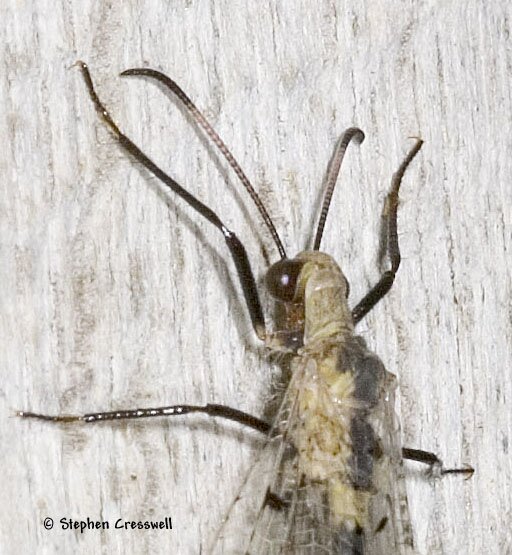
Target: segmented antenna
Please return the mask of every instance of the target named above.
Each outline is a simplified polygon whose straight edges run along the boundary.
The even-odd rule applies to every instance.
[[[321,211],[315,239],[314,243],[313,250],[319,250],[327,216],[339,172],[348,144],[353,139],[359,144],[363,142],[365,136],[362,130],[355,127],[346,130],[341,137],[335,151],[327,178],[327,187],[324,198]]]
[[[216,146],[234,171],[249,194],[261,215],[276,245],[282,259],[286,258],[286,253],[276,229],[265,207],[253,186],[228,148],[211,125],[187,95],[174,81],[164,74],[156,70],[145,68],[133,68],[122,72],[120,76],[145,76],[155,79],[167,88],[180,100],[182,104],[194,120],[204,131]]]

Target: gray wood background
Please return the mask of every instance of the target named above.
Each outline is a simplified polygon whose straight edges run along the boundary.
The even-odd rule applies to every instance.
[[[477,469],[473,478],[424,479],[423,469],[411,464],[407,487],[418,553],[425,554],[512,553],[511,228],[511,15],[508,1],[433,1],[161,2],[43,1],[34,3],[5,0],[0,4],[0,135],[1,356],[0,419],[0,552],[5,553],[199,553],[208,544],[254,455],[255,434],[201,417],[110,425],[61,427],[12,418],[15,408],[57,413],[190,402],[225,402],[260,415],[274,370],[254,336],[222,237],[175,197],[162,194],[156,181],[124,155],[98,120],[74,61],[88,61],[100,94],[123,129],[174,177],[212,207],[245,242],[259,280],[276,253],[255,210],[232,173],[193,128],[181,109],[150,82],[116,77],[122,69],[145,65],[166,71],[184,87],[224,138],[262,195],[291,255],[305,247],[317,216],[323,180],[336,139],[345,128],[358,124],[367,134],[363,146],[350,148],[328,222],[323,248],[338,259],[351,282],[354,303],[377,278],[378,218],[391,175],[417,135],[426,143],[404,179],[399,223],[403,262],[393,292],[360,324],[360,332],[401,382],[399,405],[404,445],[436,451],[449,466],[469,462]],[[173,531],[63,531],[59,519],[156,520],[171,515]],[[42,526],[46,516],[56,521],[51,532]]]

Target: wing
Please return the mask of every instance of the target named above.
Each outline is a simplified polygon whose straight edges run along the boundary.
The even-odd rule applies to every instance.
[[[221,527],[214,536],[213,541],[208,550],[212,555],[228,554],[233,555],[244,555],[248,553],[270,553],[270,551],[247,551],[257,528],[261,527],[267,513],[266,508],[274,506],[278,513],[282,508],[281,499],[273,494],[271,487],[281,468],[286,466],[295,458],[295,454],[293,445],[284,440],[283,430],[293,418],[297,399],[292,397],[294,389],[293,384],[299,379],[301,375],[293,375],[287,388],[272,427],[248,473],[245,477],[238,491],[225,516]],[[276,530],[275,534],[281,533]]]
[[[382,449],[382,455],[376,459],[373,474],[374,491],[368,514],[367,544],[366,549],[369,554],[375,554],[396,553],[400,555],[415,555],[412,530],[407,499],[403,464],[400,428],[395,410],[395,394],[397,382],[395,375],[385,371],[382,384],[381,396],[378,407],[372,412],[371,425],[380,442]]]
[[[214,553],[247,554],[255,555],[266,554],[410,555],[414,553],[403,476],[399,429],[394,410],[395,377],[386,371],[378,358],[367,350],[362,339],[354,338],[349,344],[335,346],[331,351],[296,358],[292,364],[292,378],[277,416],[274,427],[232,506],[224,525],[216,539]]]

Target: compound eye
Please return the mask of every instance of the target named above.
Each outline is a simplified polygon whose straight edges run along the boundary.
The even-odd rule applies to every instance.
[[[294,300],[296,294],[298,279],[304,263],[303,261],[291,260],[285,259],[273,264],[269,269],[266,276],[266,286],[272,296],[282,301],[291,302]]]

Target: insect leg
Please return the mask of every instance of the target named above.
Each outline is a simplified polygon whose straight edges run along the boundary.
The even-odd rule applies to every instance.
[[[227,228],[214,211],[204,204],[182,187],[173,179],[162,170],[133,143],[128,137],[123,134],[101,102],[95,90],[87,65],[83,62],[76,62],[82,72],[90,97],[103,120],[122,147],[161,181],[167,187],[178,195],[203,217],[221,231],[226,242],[236,267],[239,278],[254,330],[260,339],[264,339],[266,334],[264,317],[255,281],[245,248],[235,234]]]
[[[392,182],[391,189],[387,196],[384,207],[383,215],[383,219],[385,227],[384,231],[388,255],[391,263],[391,268],[383,273],[379,281],[370,290],[360,302],[353,308],[352,313],[354,324],[356,324],[383,298],[390,289],[393,283],[400,264],[401,259],[398,240],[397,227],[397,213],[399,198],[399,190],[403,176],[407,168],[420,149],[423,143],[422,139],[417,139],[416,143],[407,155],[398,169],[392,177]]]
[[[217,417],[233,421],[245,426],[252,428],[264,434],[268,433],[270,429],[270,425],[266,422],[245,412],[224,405],[214,404],[207,404],[205,405],[176,405],[161,407],[142,409],[126,409],[115,411],[91,413],[80,415],[49,415],[36,413],[28,411],[20,411],[16,412],[16,416],[60,423],[69,423],[73,422],[94,423],[105,421],[133,419],[153,417],[180,416],[192,413],[200,413],[213,417]]]
[[[444,470],[442,461],[434,453],[418,449],[402,448],[402,455],[404,459],[420,462],[430,466],[431,468],[436,467],[440,468],[441,475],[450,474],[467,474],[469,478],[474,473],[474,469],[469,466],[463,468],[445,469]]]

